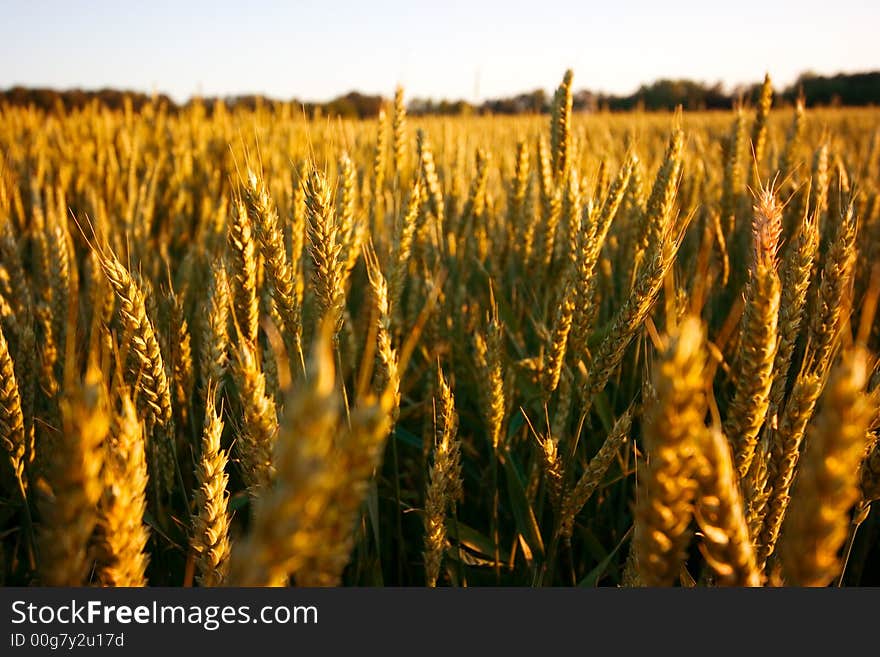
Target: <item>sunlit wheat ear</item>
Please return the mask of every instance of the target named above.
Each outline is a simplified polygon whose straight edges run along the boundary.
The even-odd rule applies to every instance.
[[[428,203],[430,211],[434,216],[440,229],[445,225],[445,206],[441,184],[437,171],[431,142],[424,131],[420,129],[417,133],[417,143],[419,158],[421,165],[421,177],[424,183],[425,190],[424,195]],[[415,190],[415,180],[413,188]]]
[[[237,388],[240,406],[240,424],[235,444],[235,452],[241,473],[250,494],[255,497],[259,495],[272,484],[276,472],[272,456],[278,430],[278,418],[274,398],[267,393],[265,376],[261,369],[254,346],[242,340],[238,345],[233,356],[232,375]]]
[[[725,143],[725,156],[721,203],[721,219],[724,236],[732,237],[736,226],[736,212],[739,201],[744,191],[743,169],[745,153],[744,145],[747,138],[744,113],[741,108],[737,108],[736,116],[729,135]]]
[[[392,413],[395,402],[394,389],[387,388],[379,395],[365,395],[357,399],[345,423],[340,425],[334,435],[335,448],[329,457],[337,478],[319,521],[313,524],[312,535],[315,547],[304,559],[302,564],[293,571],[297,584],[308,586],[338,586],[351,557],[362,510],[372,480],[382,463],[386,442],[392,426]]]
[[[599,199],[605,198],[607,193],[610,173],[609,172],[609,164],[607,159],[603,158],[600,162],[595,178],[595,183],[593,189],[593,197]]]
[[[745,517],[752,543],[756,545],[759,539],[768,508],[769,500],[772,492],[770,483],[770,454],[773,425],[765,424],[755,450],[751,465],[746,477],[740,484],[741,492],[745,490],[743,502]]]
[[[104,446],[103,492],[100,500],[97,535],[98,581],[105,586],[143,586],[147,584],[146,569],[150,559],[147,550],[150,532],[145,522],[147,485],[148,481],[143,422],[138,417],[130,393],[120,389],[118,407],[113,413],[107,442]]]
[[[53,326],[52,334],[56,342],[59,353],[56,374],[60,379],[63,372],[72,279],[76,275],[73,269],[71,261],[72,257],[68,233],[65,225],[56,219],[47,224],[47,246],[53,255],[49,260],[49,284],[51,288],[51,314]]]
[[[699,484],[695,514],[696,520],[702,532],[701,551],[719,584],[731,586],[760,586],[762,582],[750,536],[739,485],[739,478],[735,470],[729,442],[716,427],[704,431],[698,442],[699,450],[697,477]]]
[[[42,195],[32,180],[33,211],[32,254],[34,305],[35,330],[37,337],[37,357],[40,367],[39,386],[51,401],[50,412],[57,417],[56,396],[59,390],[58,370],[64,346],[59,341],[59,322],[54,315],[54,311],[59,301],[57,287],[61,287],[59,268],[56,263],[64,258],[60,255],[56,258],[52,253],[52,239],[51,222],[47,220],[43,207]]]
[[[531,177],[528,144],[524,141],[520,141],[517,145],[514,176],[511,182],[508,194],[507,219],[513,229],[519,237],[517,249],[526,263],[531,257],[535,232],[529,206]]]
[[[193,359],[190,329],[186,318],[182,298],[173,294],[172,301],[170,328],[172,345],[172,373],[174,397],[174,409],[176,413],[176,421],[179,426],[188,426],[192,403],[195,381],[195,372]]]
[[[547,348],[548,357],[543,372],[543,390],[545,397],[549,397],[558,386],[564,363],[568,341],[576,306],[575,282],[573,268],[569,267],[562,289],[561,295],[554,314],[552,329]]]
[[[229,337],[228,333],[229,323],[229,291],[225,268],[216,264],[212,266],[208,294],[208,300],[204,310],[203,331],[200,342],[199,362],[203,393],[207,397],[207,388],[209,383],[216,385],[218,395],[222,392],[228,361]]]
[[[220,447],[224,423],[218,414],[215,404],[213,387],[209,387],[206,403],[205,420],[201,442],[201,451],[196,465],[195,513],[193,517],[191,545],[196,554],[196,562],[199,584],[203,586],[216,586],[224,582],[229,566],[230,546],[229,534],[230,518],[228,511],[228,492],[227,455]]]
[[[288,221],[289,225],[284,237],[288,237],[288,249],[294,282],[296,297],[302,305],[304,299],[305,289],[304,245],[306,240],[307,212],[304,187],[301,183],[303,176],[301,169],[297,169],[292,182],[293,188]],[[304,356],[299,368],[304,369]]]
[[[595,222],[591,225],[589,237],[584,243],[587,249],[588,255],[586,261],[595,265],[608,233],[622,203],[639,159],[631,152],[622,164],[603,201]],[[664,186],[663,202],[659,205],[657,217],[661,223],[667,221],[666,217],[671,213],[675,192],[674,185]],[[672,181],[676,178],[675,168],[680,167],[680,161],[676,164],[674,160],[670,160],[672,170]],[[673,137],[673,144],[680,144],[683,137],[677,131]]]
[[[425,503],[425,542],[424,559],[427,585],[433,587],[438,582],[443,556],[448,545],[446,527],[447,510],[462,498],[462,481],[460,443],[458,435],[458,417],[455,407],[453,394],[443,375],[442,371],[438,369],[438,398],[435,402],[433,461],[428,473],[428,484]]]
[[[586,190],[582,190],[582,184],[576,167],[572,166],[563,187],[562,194],[561,220],[562,224],[560,238],[566,238],[557,240],[555,248],[554,259],[557,263],[563,263],[564,267],[573,266],[577,261],[577,248],[582,230],[583,218],[583,207],[592,200],[587,197]]]
[[[664,278],[674,262],[681,240],[674,231],[673,220],[669,214],[661,218],[665,225],[658,242],[652,244],[644,254],[646,258],[637,271],[635,284],[629,296],[611,320],[610,329],[592,355],[586,375],[580,387],[580,397],[583,404],[582,414],[586,414],[590,409],[595,395],[603,390],[609,379],[620,364],[631,341],[641,329],[646,318],[652,309],[660,292]]]
[[[404,169],[406,162],[406,147],[407,143],[406,126],[406,107],[404,99],[404,90],[401,85],[396,88],[393,106],[392,123],[392,153],[393,159],[392,163],[396,178],[399,181],[403,179]]]
[[[762,166],[763,166],[768,135],[768,120],[773,98],[773,87],[769,74],[766,74],[759,94],[756,117],[752,128],[751,139],[753,158],[754,166],[751,167],[752,173],[752,185],[756,186],[759,182]]]
[[[9,276],[9,284],[11,293],[7,300],[11,305],[16,316],[23,319],[30,314],[30,304],[32,297],[31,286],[31,277],[26,273],[19,250],[18,241],[15,236],[11,222],[7,220],[0,223],[0,259]]]
[[[759,433],[766,416],[773,377],[772,370],[777,348],[777,328],[781,288],[778,272],[777,254],[781,230],[782,210],[771,187],[760,191],[755,204],[752,231],[752,247],[749,268],[749,278],[745,295],[745,307],[740,332],[740,344],[737,360],[739,370],[736,378],[734,395],[729,405],[723,431],[734,446],[735,464],[741,480],[746,478],[754,456]]]
[[[868,355],[862,348],[856,347],[844,353],[841,360],[830,374],[817,415],[808,430],[803,458],[794,487],[791,505],[783,526],[779,552],[786,584],[804,586],[826,586],[838,575],[841,567],[840,551],[846,539],[850,523],[849,512],[860,497],[858,477],[859,464],[864,456],[867,443],[867,430],[875,414],[875,402],[866,392]]]
[[[830,157],[828,144],[827,142],[820,145],[813,155],[812,172],[812,185],[814,192],[812,210],[816,215],[820,225],[820,232],[825,221],[828,209],[828,199],[830,179],[829,166]]]
[[[561,210],[561,196],[554,180],[554,170],[551,158],[551,153],[542,135],[538,141],[537,151],[538,155],[537,161],[538,165],[537,174],[540,187],[540,226],[542,231],[541,236],[541,264],[545,267],[549,266],[553,256],[557,231]]]
[[[140,415],[145,421],[148,437],[148,446],[160,470],[152,479],[157,479],[167,492],[172,490],[176,458],[173,438],[175,434],[172,409],[171,393],[165,366],[154,326],[147,313],[145,296],[132,276],[111,251],[100,254],[102,268],[117,296],[119,314],[125,334],[131,338],[128,347],[130,353],[121,355],[128,360],[127,376],[129,384],[136,385],[136,396]]]
[[[487,333],[487,363],[486,380],[488,385],[487,396],[488,403],[487,412],[487,419],[491,445],[496,451],[502,443],[506,403],[504,385],[504,343],[503,326],[498,318],[496,309],[491,316]]]
[[[856,238],[856,219],[854,215],[854,204],[852,198],[833,229],[833,240],[826,255],[819,285],[815,311],[811,315],[808,338],[809,351],[806,357],[808,371],[822,375],[830,365],[834,351],[838,344],[842,327],[846,319],[847,301],[850,297],[854,270],[857,257]]]
[[[255,501],[252,524],[248,535],[233,546],[227,583],[234,586],[285,586],[291,573],[302,569],[313,555],[327,550],[328,546],[320,542],[322,517],[329,511],[333,494],[342,481],[343,473],[339,471],[334,453],[337,428],[340,420],[340,401],[335,382],[335,369],[330,340],[331,327],[327,324],[318,335],[307,365],[307,375],[286,399],[284,416],[281,420],[273,457],[276,473],[276,484]]]
[[[395,332],[402,332],[403,328],[401,324],[403,315],[400,308],[408,270],[412,253],[413,242],[423,195],[420,179],[416,178],[413,182],[404,212],[400,220],[391,245],[390,262],[390,274],[388,282],[388,291],[390,304]]]
[[[339,237],[342,248],[341,257],[345,263],[346,277],[350,276],[351,271],[354,267],[361,252],[361,248],[367,228],[357,212],[357,172],[349,154],[345,152],[339,157],[337,181],[338,190],[337,197],[337,211],[340,233]]]
[[[782,524],[790,503],[790,492],[797,470],[804,434],[822,390],[822,381],[817,375],[803,374],[796,381],[789,396],[784,411],[778,421],[778,427],[770,432],[770,453],[768,461],[768,485],[769,489],[761,531],[756,540],[757,562],[759,569],[763,570],[769,557],[774,553]]]
[[[384,191],[387,162],[387,116],[384,108],[380,108],[377,121],[377,137],[372,169],[373,175],[372,190],[374,207],[372,211],[374,216],[373,223],[376,221],[376,217],[381,210],[382,206],[381,202]]]
[[[679,178],[682,166],[682,153],[684,146],[684,134],[682,130],[676,128],[670,137],[663,160],[654,182],[651,193],[647,201],[642,230],[642,237],[639,245],[640,253],[645,253],[662,240],[664,231],[670,222],[678,189]]]
[[[305,199],[307,211],[309,250],[314,265],[313,278],[315,293],[321,316],[332,320],[335,328],[334,339],[342,325],[345,300],[345,262],[342,257],[338,220],[332,204],[331,191],[324,175],[314,169],[305,180]]]
[[[57,372],[60,354],[60,347],[54,332],[52,317],[52,309],[50,305],[42,301],[38,301],[35,306],[34,311],[35,327],[37,332],[38,360],[40,365],[39,380],[39,385],[49,398],[53,398],[58,394],[59,384]]]
[[[596,213],[588,204],[584,210],[585,216],[582,223],[586,228],[580,232],[575,262],[574,287],[575,298],[571,332],[571,348],[576,359],[584,359],[588,339],[593,327],[597,309],[594,303],[594,298],[598,285],[597,263],[613,220],[616,216],[628,188],[636,160],[634,155],[630,155],[622,166],[610,189],[609,193],[600,210]]]
[[[311,554],[302,567],[295,571],[297,583],[312,586],[339,586],[344,570],[351,558],[364,503],[373,477],[380,466],[391,427],[391,414],[392,396],[387,389],[381,396],[367,396],[359,400],[350,413],[350,420],[338,435],[338,451],[335,461],[340,477],[324,515],[316,529],[316,543],[325,547]]]
[[[266,278],[276,308],[281,320],[280,331],[292,364],[301,363],[301,339],[302,335],[301,302],[294,278],[297,274],[289,261],[277,209],[262,177],[253,171],[249,171],[244,188],[244,197],[247,209],[248,220],[256,230],[257,241],[263,258]]]
[[[380,366],[380,376],[378,377],[376,393],[380,395],[387,390],[391,396],[391,416],[392,422],[397,422],[400,400],[400,374],[398,370],[398,355],[392,344],[392,310],[390,306],[388,287],[386,280],[380,268],[377,256],[371,243],[364,248],[368,278],[376,309],[377,317],[377,353]]]
[[[538,437],[541,458],[549,500],[555,512],[559,512],[563,499],[564,470],[561,456],[559,452],[559,439],[551,434]]]
[[[704,332],[698,318],[688,318],[668,339],[664,351],[658,356],[652,381],[654,398],[646,401],[643,423],[643,440],[648,462],[640,474],[635,513],[634,547],[640,576],[646,585],[671,585],[677,577],[690,536],[689,529],[698,490],[694,460],[699,440],[706,430],[704,422],[707,409],[705,370],[706,356]]]
[[[781,292],[778,325],[778,346],[773,367],[773,381],[770,394],[770,404],[768,410],[768,420],[772,421],[773,416],[781,409],[796,342],[799,336],[814,262],[817,255],[819,241],[818,224],[814,215],[807,215],[806,210],[796,238],[789,245],[780,266]]]
[[[778,169],[783,175],[787,175],[794,168],[804,135],[805,129],[805,104],[803,98],[799,97],[796,101],[795,106],[795,113],[786,136],[786,142],[779,163]]]
[[[257,269],[255,241],[253,231],[244,202],[235,198],[232,205],[232,215],[227,234],[227,274],[232,291],[231,300],[231,308],[236,324],[244,339],[251,343],[256,344],[259,320],[259,310],[257,290]]]
[[[571,536],[576,516],[598,488],[620,450],[627,442],[632,422],[632,412],[629,408],[615,423],[611,431],[606,438],[597,454],[592,458],[572,490],[565,495],[562,505],[562,520],[561,525],[563,535]]]
[[[554,177],[559,183],[566,178],[570,162],[572,146],[571,139],[571,121],[573,100],[572,93],[573,72],[567,69],[562,82],[555,92],[551,114],[551,159]]]
[[[20,490],[21,495],[25,496],[27,488],[27,481],[25,475],[26,447],[26,438],[20,393],[8,344],[1,325],[0,328],[0,439]]]
[[[473,181],[469,189],[468,196],[462,212],[463,218],[472,220],[471,231],[482,227],[482,222],[485,218],[487,203],[487,191],[490,155],[485,149],[478,149],[476,155],[476,169]]]
[[[40,508],[43,521],[39,539],[41,584],[49,586],[82,586],[89,572],[88,543],[98,521],[98,503],[102,493],[101,472],[102,468],[103,442],[107,439],[110,423],[105,387],[100,372],[90,367],[82,384],[63,391],[60,408],[64,440],[59,440],[51,456],[45,482],[42,482]]]

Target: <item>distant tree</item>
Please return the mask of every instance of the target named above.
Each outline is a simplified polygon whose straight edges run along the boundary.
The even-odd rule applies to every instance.
[[[368,95],[353,91],[323,103],[275,100],[261,95],[249,94],[219,98],[194,98],[179,106],[166,95],[149,95],[139,92],[105,88],[96,90],[32,88],[17,86],[0,91],[0,105],[29,106],[45,112],[64,112],[83,109],[95,103],[112,110],[122,110],[127,105],[138,112],[151,103],[170,112],[199,105],[210,115],[220,100],[231,110],[236,108],[275,111],[292,103],[311,117],[371,118],[376,116],[386,99],[377,95]],[[581,112],[647,110],[673,110],[678,104],[688,110],[729,109],[737,99],[753,105],[761,84],[740,85],[726,94],[720,81],[713,84],[684,79],[662,79],[640,86],[634,93],[627,95],[598,94],[585,88],[573,94],[573,109]],[[845,105],[849,106],[880,105],[880,71],[824,76],[805,71],[792,85],[776,93],[776,104],[793,103],[802,92],[807,106]],[[489,99],[476,106],[462,100],[412,99],[407,109],[414,115],[427,114],[447,115],[548,113],[551,100],[542,88],[508,97]]]

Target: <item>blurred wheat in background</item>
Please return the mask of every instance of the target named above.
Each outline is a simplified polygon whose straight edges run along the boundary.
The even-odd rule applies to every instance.
[[[875,321],[880,279],[880,119],[877,109],[814,110],[775,108],[769,76],[754,106],[737,106],[732,113],[580,114],[573,112],[570,70],[553,96],[551,117],[407,117],[403,88],[373,121],[307,120],[292,103],[238,109],[196,102],[174,113],[160,101],[119,111],[93,104],[65,111],[0,107],[0,548],[0,581],[7,585],[684,585],[859,585],[880,583],[880,523],[870,504],[880,497],[880,325]]]

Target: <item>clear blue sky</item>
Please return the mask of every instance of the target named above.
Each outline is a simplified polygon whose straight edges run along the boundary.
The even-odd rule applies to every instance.
[[[806,69],[822,73],[880,69],[880,0],[743,0],[720,3],[699,0],[505,1],[456,0],[427,2],[380,0],[171,2],[0,0],[0,88],[15,85],[95,88],[103,86],[165,92],[180,101],[194,94],[264,93],[274,97],[324,100],[353,89],[389,95],[397,83],[405,85],[408,97],[484,98],[555,86],[568,66],[575,70],[575,86],[622,94],[659,77],[685,77],[728,85],[759,80],[767,70],[781,87]]]

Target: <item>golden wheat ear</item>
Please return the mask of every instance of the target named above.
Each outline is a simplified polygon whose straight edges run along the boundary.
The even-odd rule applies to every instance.
[[[26,505],[27,503],[27,481],[25,473],[27,450],[25,427],[21,396],[8,343],[0,325],[0,440],[10,464],[20,493]]]
[[[322,523],[333,522],[331,500],[344,475],[335,456],[336,435],[341,419],[341,402],[336,385],[336,376],[332,347],[333,322],[325,321],[316,337],[307,366],[307,376],[297,384],[287,397],[272,458],[276,469],[276,483],[254,501],[252,525],[247,535],[233,546],[226,584],[237,586],[285,586],[292,573],[298,572],[329,546],[320,540]]]
[[[274,447],[278,432],[278,415],[274,397],[267,392],[266,376],[258,359],[255,345],[241,339],[233,350],[232,377],[235,383],[239,402],[240,421],[234,445],[240,471],[251,497],[256,497],[272,485],[275,475],[273,456]]]
[[[867,352],[859,346],[845,352],[831,372],[820,403],[820,409],[808,430],[805,448],[794,489],[790,508],[783,524],[780,542],[780,559],[786,584],[801,586],[826,586],[839,574],[842,563],[840,553],[848,534],[850,523],[849,513],[860,498],[859,481],[859,467],[868,446],[868,429],[875,415],[876,403],[866,391],[867,377]]]
[[[288,257],[281,224],[276,206],[261,175],[249,170],[243,192],[248,219],[255,230],[260,252],[263,258],[266,280],[281,323],[279,327],[293,369],[302,362],[302,310],[299,289],[294,278],[296,273]]]
[[[42,584],[50,586],[79,586],[84,585],[90,566],[88,546],[91,536],[98,522],[98,505],[103,490],[101,475],[103,464],[104,445],[110,429],[110,416],[105,385],[100,372],[94,367],[88,370],[82,385],[65,390],[60,401],[61,424],[64,440],[58,440],[51,456],[39,506],[43,521],[39,541],[40,570]]]
[[[429,467],[424,516],[425,536],[424,560],[426,584],[430,587],[436,586],[440,573],[443,557],[447,549],[448,542],[446,528],[447,510],[454,507],[455,503],[462,499],[463,489],[461,467],[460,439],[458,435],[458,416],[452,391],[438,366],[437,386],[439,399],[435,400],[434,423],[433,464]]]
[[[224,424],[215,402],[216,388],[210,383],[207,390],[205,418],[201,442],[201,448],[196,467],[196,485],[194,497],[195,512],[192,522],[191,546],[196,555],[197,580],[202,587],[219,586],[224,582],[228,571],[231,548],[229,534],[230,524],[227,464],[229,455],[220,448]]]
[[[109,438],[104,450],[103,491],[99,505],[99,517],[96,535],[97,577],[102,586],[143,586],[147,585],[146,570],[149,563],[148,544],[151,532],[145,522],[148,474],[143,421],[138,418],[134,402],[127,390],[120,386],[117,391],[118,400],[111,419]]]
[[[772,187],[768,186],[758,192],[754,208],[748,284],[746,290],[746,303],[740,331],[740,345],[736,360],[741,374],[736,379],[735,392],[729,405],[723,428],[724,433],[733,443],[736,468],[741,480],[746,479],[754,457],[760,431],[766,417],[773,378],[773,368],[777,347],[777,331],[781,290],[777,255],[782,226],[782,210]]]
[[[704,330],[698,318],[688,318],[667,339],[667,343],[656,364],[652,379],[653,399],[646,400],[643,422],[643,439],[648,461],[640,476],[635,513],[634,551],[640,580],[647,586],[669,586],[678,578],[690,537],[690,525],[698,492],[696,453],[706,430],[704,423],[708,405],[706,394],[706,354]]]
[[[716,426],[704,432],[699,443],[699,466],[698,471],[699,491],[695,508],[695,518],[702,532],[701,550],[719,585],[756,587],[762,585],[762,577],[757,565],[755,552],[752,543],[744,505],[740,490],[740,482],[734,466],[734,459],[727,439]]]

